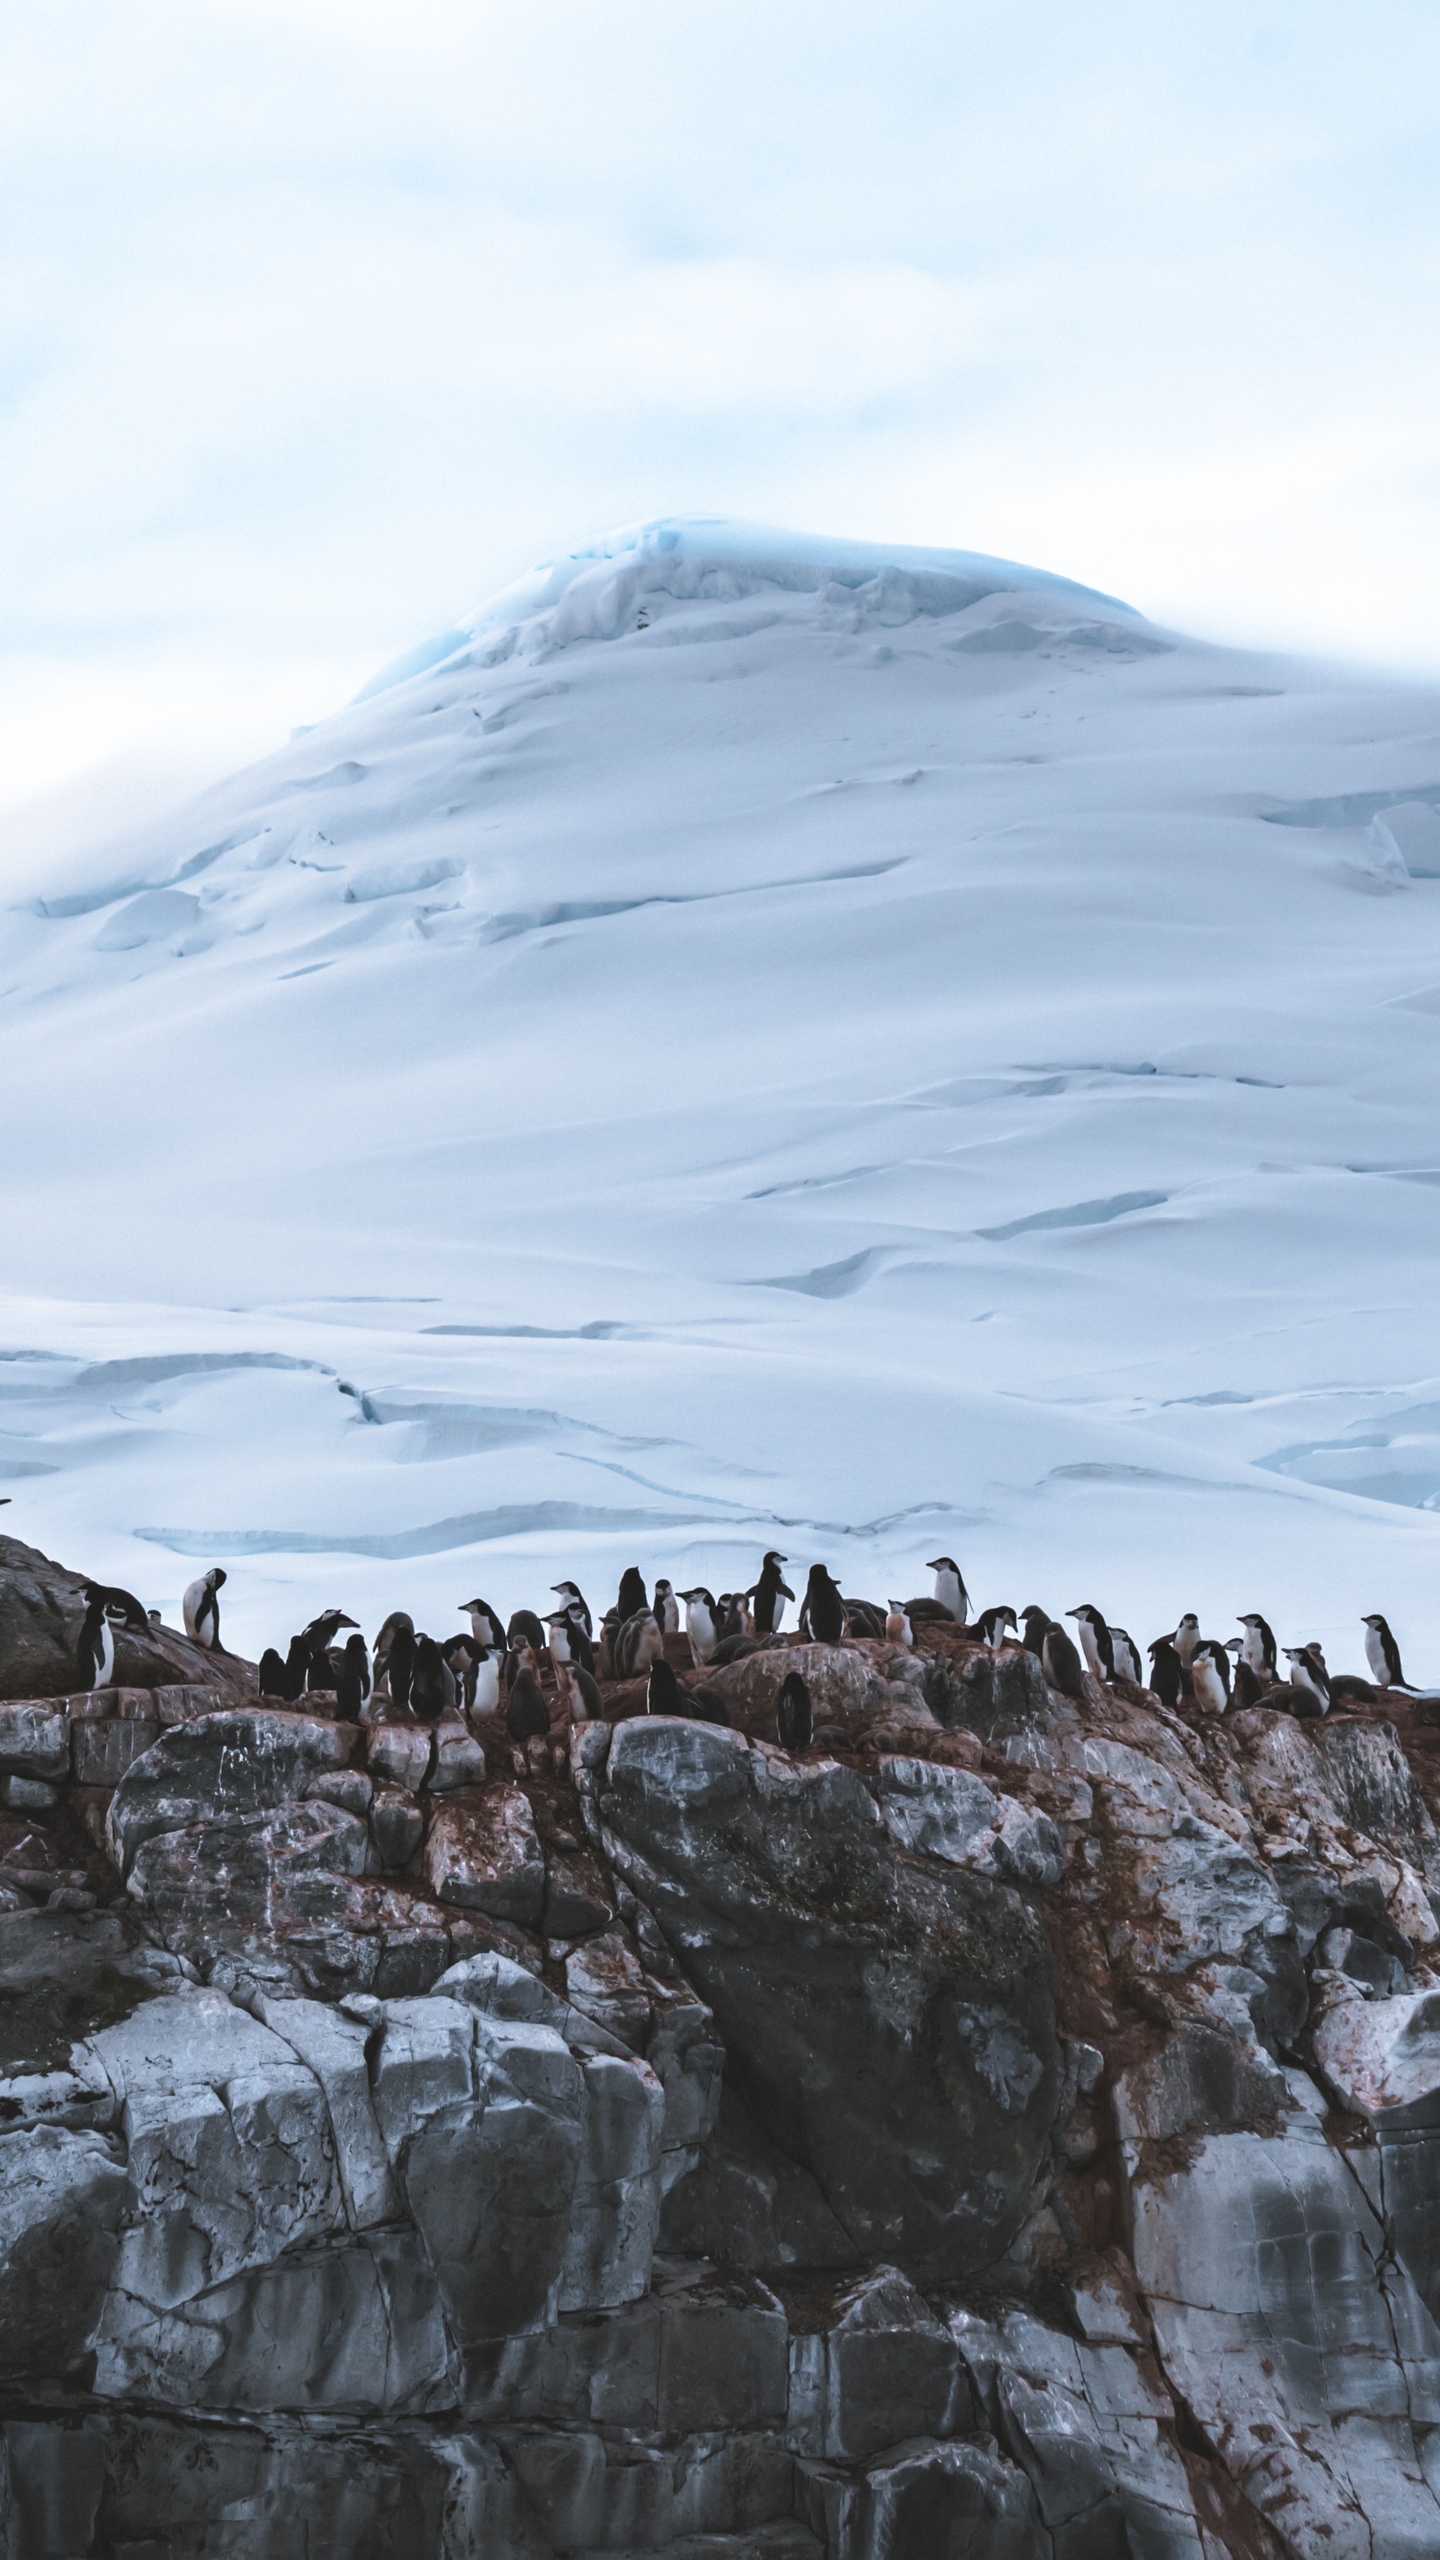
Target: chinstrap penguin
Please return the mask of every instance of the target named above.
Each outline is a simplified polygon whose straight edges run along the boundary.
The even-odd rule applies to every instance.
[[[755,1631],[759,1636],[778,1632],[783,1618],[785,1601],[794,1599],[794,1593],[784,1581],[781,1569],[789,1559],[777,1551],[767,1551],[763,1559],[760,1577],[747,1594],[753,1605],[752,1611]]]
[[[844,1602],[838,1586],[824,1565],[817,1563],[810,1568],[800,1614],[800,1629],[813,1643],[840,1644],[844,1633]]]
[[[182,1609],[186,1634],[196,1643],[208,1650],[221,1651],[217,1592],[227,1579],[226,1570],[216,1566],[190,1584],[183,1594]]]
[[[1364,1617],[1366,1657],[1376,1686],[1382,1690],[1389,1687],[1408,1688],[1412,1685],[1405,1680],[1398,1645],[1385,1618],[1377,1613]]]
[[[1092,1604],[1079,1604],[1065,1612],[1077,1622],[1081,1647],[1088,1667],[1093,1676],[1107,1683],[1113,1680],[1115,1668],[1113,1647],[1108,1626],[1101,1612]]]
[[[803,1675],[797,1670],[791,1670],[782,1682],[777,1701],[777,1738],[782,1748],[793,1754],[809,1748],[813,1738],[814,1722],[811,1694]]]

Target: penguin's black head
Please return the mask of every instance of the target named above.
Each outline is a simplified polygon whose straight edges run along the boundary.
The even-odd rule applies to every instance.
[[[217,1589],[228,1580],[227,1572],[224,1568],[213,1568],[208,1578],[213,1589]]]
[[[776,1551],[767,1551],[763,1560],[766,1566],[780,1566],[788,1561],[788,1557]]]
[[[1388,1625],[1386,1619],[1381,1615],[1377,1613],[1366,1615],[1362,1620],[1362,1624],[1381,1633],[1388,1633]]]
[[[960,1569],[953,1559],[947,1556],[943,1556],[927,1561],[927,1569],[939,1571],[943,1570],[953,1572],[960,1578]]]

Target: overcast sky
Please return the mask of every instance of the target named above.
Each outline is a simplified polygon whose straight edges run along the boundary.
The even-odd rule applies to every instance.
[[[100,767],[116,808],[175,755],[203,770],[278,740],[531,561],[613,524],[664,512],[729,512],[831,533],[992,550],[1079,577],[1188,628],[1440,670],[1440,9],[1430,0],[519,0],[6,0],[0,23],[0,309],[0,805]]]

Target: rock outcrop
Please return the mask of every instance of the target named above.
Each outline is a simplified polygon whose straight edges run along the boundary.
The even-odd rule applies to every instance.
[[[818,1740],[794,1757],[772,1739],[783,1646],[716,1675],[734,1726],[632,1713],[633,1693],[609,1690],[603,1718],[517,1748],[494,1717],[427,1730],[381,1705],[358,1726],[255,1697],[247,1665],[202,1679],[162,1632],[124,1688],[80,1697],[37,1679],[30,1594],[79,1586],[9,1542],[0,1576],[0,1632],[19,1625],[0,1721],[0,2555],[13,2560],[445,2560],[652,2552],[721,2560],[1434,2560],[1440,2529],[1440,1734],[1402,1700],[1306,1723],[1266,1707],[1216,1720],[1121,1686],[1060,1699],[1029,1656],[923,1630],[927,1649],[807,1648]]]

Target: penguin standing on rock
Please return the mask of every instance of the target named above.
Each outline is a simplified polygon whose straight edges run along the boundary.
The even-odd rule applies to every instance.
[[[1169,1640],[1187,1672],[1196,1647],[1200,1640],[1199,1617],[1193,1612],[1187,1612],[1181,1617]]]
[[[502,1650],[505,1642],[504,1626],[498,1614],[484,1599],[476,1598],[466,1603],[458,1605],[462,1614],[469,1616],[473,1634],[478,1644],[488,1649]]]
[[[222,1651],[219,1628],[218,1590],[227,1580],[226,1570],[216,1566],[188,1586],[184,1592],[182,1606],[186,1633],[194,1642],[208,1650]]]
[[[1109,1629],[1100,1611],[1091,1604],[1082,1604],[1065,1612],[1077,1621],[1081,1646],[1088,1668],[1095,1677],[1109,1683],[1115,1676],[1114,1652]]]
[[[1278,1654],[1276,1640],[1272,1630],[1259,1612],[1241,1613],[1239,1622],[1246,1632],[1240,1643],[1239,1656],[1260,1679],[1278,1677]]]
[[[357,1722],[371,1693],[371,1677],[368,1653],[362,1633],[357,1631],[349,1637],[343,1650],[334,1660],[334,1681],[337,1719]]]
[[[415,1633],[413,1621],[407,1612],[392,1612],[375,1639],[374,1658],[377,1676],[384,1676],[392,1706],[403,1713],[409,1707],[415,1655]]]
[[[419,1722],[430,1725],[438,1723],[448,1710],[453,1710],[457,1701],[456,1680],[437,1642],[427,1634],[420,1633],[415,1636],[410,1696],[411,1712]]]
[[[845,1605],[839,1587],[823,1564],[816,1563],[810,1569],[800,1615],[800,1629],[811,1641],[827,1644],[839,1644],[844,1634]]]
[[[1052,1688],[1076,1702],[1083,1702],[1085,1698],[1084,1674],[1080,1656],[1075,1645],[1058,1622],[1051,1622],[1045,1632],[1041,1647],[1041,1660],[1046,1680]]]
[[[330,1658],[330,1648],[340,1627],[354,1628],[357,1623],[338,1608],[323,1613],[303,1628],[301,1640],[306,1647],[306,1671],[304,1684],[306,1691],[330,1689],[333,1685],[333,1670]]]
[[[1366,1630],[1365,1651],[1375,1684],[1381,1691],[1392,1686],[1408,1690],[1412,1685],[1405,1680],[1398,1645],[1385,1618],[1377,1613],[1365,1617],[1362,1622]]]
[[[1108,1630],[1111,1644],[1114,1672],[1112,1676],[1126,1679],[1136,1686],[1144,1685],[1139,1653],[1134,1641],[1125,1629],[1111,1626]]]
[[[1320,1648],[1314,1643],[1301,1648],[1284,1648],[1285,1657],[1292,1667],[1292,1681],[1297,1688],[1310,1692],[1317,1699],[1320,1713],[1327,1712],[1330,1704],[1330,1681]]]
[[[617,1609],[622,1624],[629,1618],[647,1610],[650,1606],[643,1577],[637,1567],[631,1566],[622,1573],[617,1598]],[[558,1592],[565,1588],[573,1593],[575,1586],[555,1586]]]
[[[1192,1692],[1196,1705],[1204,1712],[1223,1714],[1229,1705],[1230,1689],[1230,1668],[1228,1652],[1214,1640],[1201,1639],[1192,1655],[1190,1667]]]
[[[696,1662],[705,1662],[710,1659],[719,1640],[715,1599],[707,1587],[697,1586],[679,1593],[678,1597],[686,1606],[685,1630]]]
[[[511,1740],[517,1744],[547,1736],[549,1732],[549,1712],[537,1675],[527,1666],[523,1666],[517,1673],[510,1690],[506,1711],[506,1724]]]
[[[784,1581],[781,1569],[788,1559],[777,1551],[767,1551],[763,1559],[761,1574],[746,1596],[752,1601],[755,1632],[760,1636],[778,1632],[783,1617],[785,1600],[794,1600],[794,1593]]]
[[[1023,1641],[1026,1649],[1039,1658],[1042,1654],[1044,1636],[1052,1622],[1048,1612],[1037,1604],[1028,1604],[1021,1612],[1023,1627]]]
[[[261,1697],[286,1698],[290,1695],[286,1686],[286,1666],[277,1649],[268,1646],[262,1653],[258,1668],[258,1686]]]
[[[542,1621],[536,1613],[522,1607],[512,1614],[506,1632],[507,1648],[512,1651],[525,1644],[532,1646],[537,1655],[545,1649],[547,1641]],[[566,1589],[572,1593],[576,1587],[569,1584]]]
[[[928,1560],[928,1568],[935,1574],[934,1599],[957,1624],[965,1624],[969,1606],[969,1598],[958,1565],[948,1555]]]
[[[1235,1712],[1250,1709],[1265,1702],[1267,1694],[1258,1674],[1243,1652],[1243,1639],[1235,1638],[1228,1641],[1227,1650],[1237,1654],[1232,1676],[1231,1705]]]
[[[679,1633],[680,1618],[678,1602],[668,1579],[661,1578],[656,1581],[653,1608],[653,1612],[663,1635],[667,1636]]]
[[[587,1636],[593,1638],[593,1621],[590,1610],[578,1586],[572,1581],[565,1581],[551,1587],[563,1606],[578,1614]],[[643,1582],[640,1586],[643,1595]]]
[[[604,1715],[602,1694],[594,1676],[571,1661],[557,1666],[557,1692],[573,1727]],[[493,1696],[481,1712],[492,1712],[497,1699]]]
[[[983,1610],[974,1623],[972,1631],[992,1650],[996,1650],[1008,1634],[1019,1633],[1014,1610],[1003,1604]]]
[[[81,1687],[88,1692],[112,1686],[115,1654],[114,1632],[108,1611],[107,1594],[102,1587],[87,1583],[83,1588],[87,1606],[76,1646],[77,1663]]]
[[[887,1612],[874,1603],[847,1597],[844,1602],[845,1634],[850,1637],[871,1640],[882,1640],[886,1634]]]
[[[888,1605],[885,1632],[888,1641],[913,1648],[913,1629],[907,1609],[903,1603],[891,1600]]]
[[[1171,1638],[1163,1637],[1153,1641],[1148,1648],[1150,1667],[1149,1686],[1164,1707],[1174,1709],[1179,1705],[1184,1685],[1184,1666]]]
[[[814,1721],[811,1694],[807,1683],[799,1670],[791,1670],[782,1682],[777,1702],[777,1737],[782,1748],[793,1754],[809,1748],[813,1739]]]

